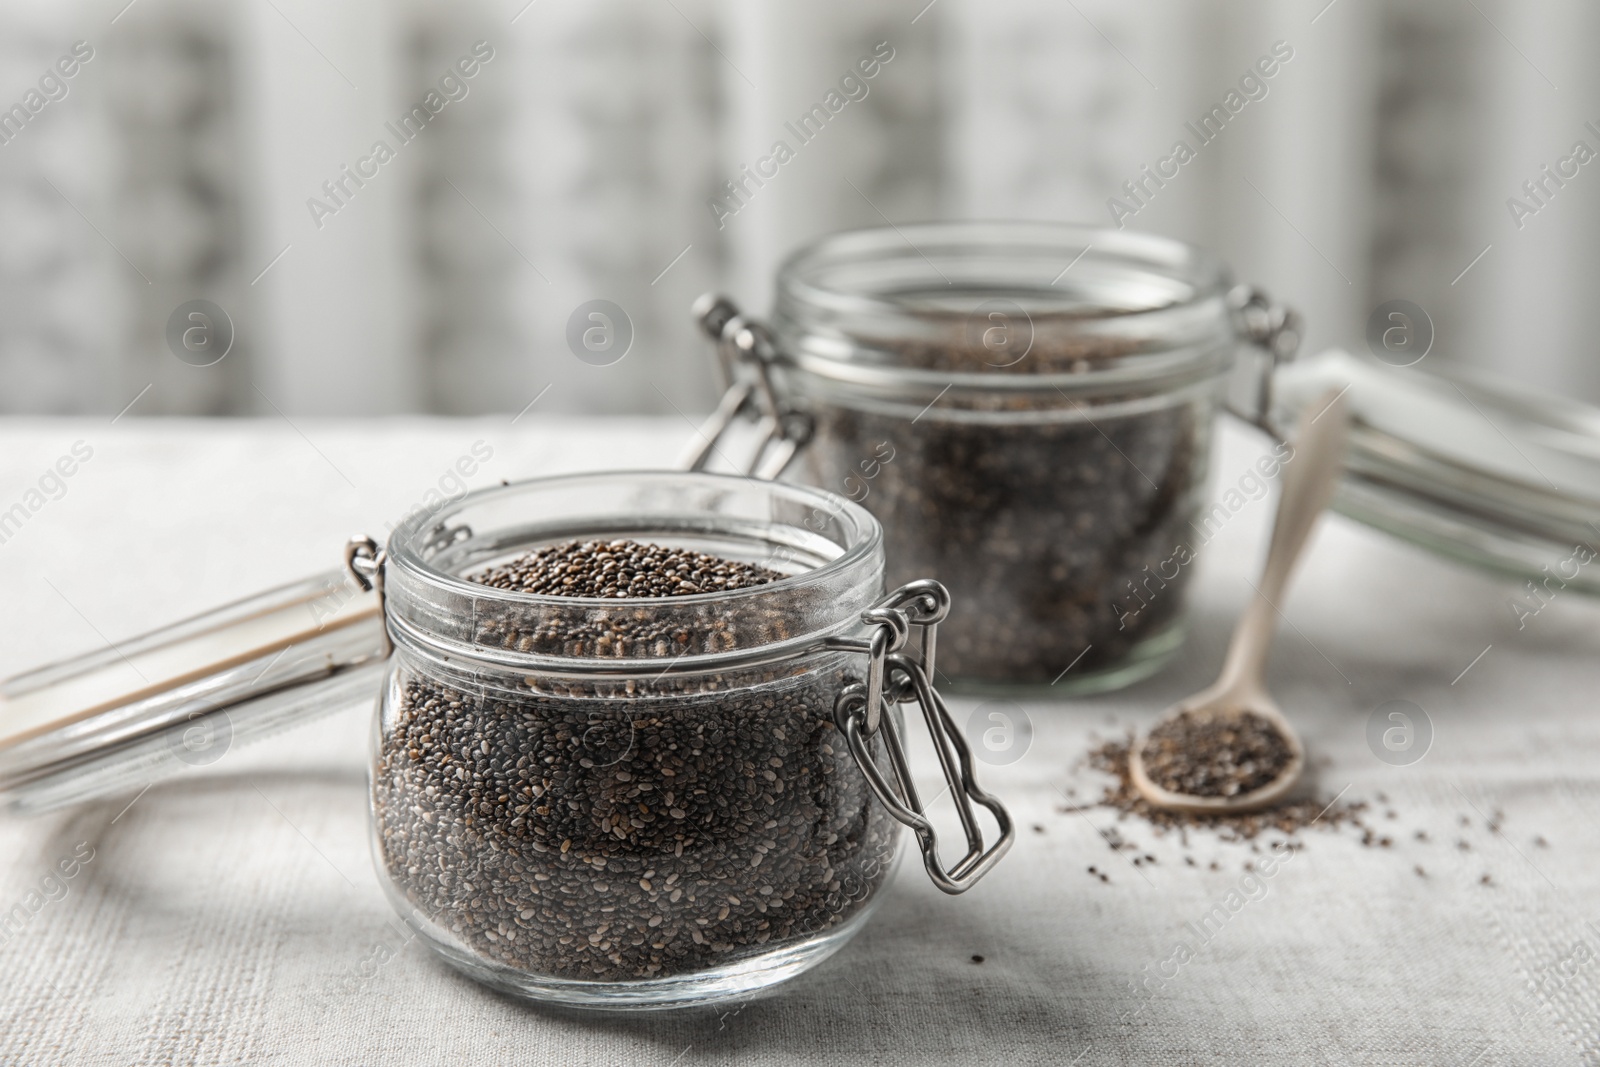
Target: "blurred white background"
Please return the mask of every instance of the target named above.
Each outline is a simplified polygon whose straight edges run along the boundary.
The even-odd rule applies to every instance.
[[[1429,312],[1438,331],[1432,360],[1485,369],[1570,395],[1600,401],[1600,369],[1588,340],[1600,326],[1599,166],[1584,165],[1560,184],[1543,177],[1583,141],[1600,152],[1600,70],[1588,54],[1600,36],[1600,6],[1575,0],[933,0],[601,0],[58,0],[0,6],[0,152],[0,413],[336,414],[517,412],[548,387],[541,411],[703,411],[713,400],[710,367],[687,310],[699,291],[722,287],[760,311],[768,305],[775,263],[794,244],[836,228],[936,218],[1010,217],[1110,222],[1107,203],[1226,95],[1278,41],[1293,51],[1264,86],[1127,224],[1211,245],[1248,279],[1306,312],[1312,347],[1361,345],[1367,315],[1387,299],[1409,299]],[[882,41],[895,58],[722,227],[707,203]],[[172,355],[164,333],[173,309],[196,297],[216,302],[236,325],[234,348],[214,367],[189,366]],[[626,359],[603,368],[575,359],[565,339],[569,316],[592,298],[624,307],[636,333]],[[408,144],[388,132],[481,40],[493,54]],[[307,202],[382,139],[399,148],[335,213],[316,218]],[[69,78],[51,74],[79,41],[93,53]],[[1509,197],[1539,209],[1514,219]],[[1543,180],[1542,205],[1522,189]]]

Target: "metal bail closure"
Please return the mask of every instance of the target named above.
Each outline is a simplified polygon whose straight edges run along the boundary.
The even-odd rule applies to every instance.
[[[949,593],[939,582],[924,580],[902,586],[874,608],[863,613],[863,621],[876,626],[870,639],[832,639],[828,647],[865,653],[869,657],[868,682],[848,685],[835,701],[835,721],[874,793],[893,817],[915,831],[928,874],[938,889],[950,894],[964,893],[995,865],[1011,846],[1015,834],[1009,814],[997,799],[982,790],[975,781],[970,750],[943,701],[929,680],[934,664],[936,626],[949,612]],[[894,716],[881,716],[883,702],[896,704],[913,700],[921,709],[967,841],[968,852],[947,871],[939,858],[937,836],[913,783],[909,762]],[[990,810],[999,829],[999,838],[987,848],[974,809],[974,803]],[[894,778],[893,783],[882,773],[869,747],[874,736],[881,736]],[[921,646],[915,658],[902,652],[913,625],[921,629]]]
[[[701,328],[717,345],[717,367],[725,392],[713,414],[704,422],[679,459],[679,468],[692,471],[705,470],[736,420],[742,417],[756,421],[759,441],[742,471],[759,479],[774,480],[780,477],[812,435],[812,418],[785,401],[772,376],[777,351],[770,332],[761,322],[745,317],[727,297],[705,294],[696,301],[694,311]]]
[[[386,659],[392,654],[394,647],[387,628],[387,614],[384,581],[384,569],[387,558],[386,548],[380,548],[374,539],[365,535],[357,535],[350,538],[345,547],[344,558],[346,568],[363,591],[376,591],[378,603],[378,613],[383,635],[383,649],[379,658]]]
[[[1268,435],[1281,442],[1285,436],[1270,422],[1274,401],[1273,392],[1275,376],[1279,367],[1294,360],[1304,333],[1303,320],[1298,312],[1273,300],[1263,289],[1248,285],[1237,285],[1228,293],[1227,300],[1241,334],[1258,352],[1259,366],[1254,369],[1254,394],[1246,403],[1229,402],[1228,407],[1233,414],[1265,431]]]

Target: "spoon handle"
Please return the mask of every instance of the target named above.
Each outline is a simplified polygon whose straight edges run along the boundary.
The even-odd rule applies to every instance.
[[[1348,432],[1348,419],[1343,390],[1331,390],[1304,408],[1294,436],[1294,452],[1282,471],[1280,495],[1267,557],[1254,597],[1234,631],[1222,679],[1226,686],[1260,688],[1268,649],[1276,627],[1278,607],[1292,571],[1319,516],[1329,502],[1341,468]]]

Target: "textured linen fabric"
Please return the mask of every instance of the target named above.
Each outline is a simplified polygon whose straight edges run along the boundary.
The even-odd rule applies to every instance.
[[[1269,683],[1309,744],[1319,795],[1369,802],[1366,820],[1387,846],[1347,827],[1307,831],[1294,858],[1257,882],[1244,867],[1262,854],[1199,831],[1162,837],[1107,810],[1063,811],[1097,795],[1104,779],[1081,764],[1093,741],[1149,724],[1168,703],[1210,681],[1258,566],[1273,501],[1248,502],[1201,553],[1187,648],[1161,677],[1105,698],[1020,702],[1033,728],[1025,756],[979,775],[1009,805],[1019,827],[1015,848],[990,878],[959,899],[937,893],[912,855],[861,936],[824,965],[759,999],[673,1013],[593,1015],[528,1006],[474,985],[406,938],[381,894],[370,860],[364,779],[371,706],[354,707],[148,788],[49,816],[0,816],[0,907],[10,910],[77,854],[77,873],[0,946],[0,1064],[759,1064],[1571,1064],[1600,1062],[1600,792],[1596,605],[1561,593],[1519,630],[1512,582],[1471,573],[1337,517],[1321,526],[1284,608]],[[14,422],[0,428],[0,510],[81,439],[94,456],[0,548],[0,670],[11,673],[338,563],[343,538],[360,529],[382,535],[480,439],[495,450],[474,484],[562,471],[661,464],[688,432],[681,420],[561,421],[530,415],[520,420],[257,423]],[[1372,712],[1391,699],[1413,701],[1432,724],[1431,750],[1409,767],[1380,762],[1365,739]],[[1263,444],[1229,427],[1213,464],[1213,497],[1237,485]],[[1235,889],[1247,902],[1199,937],[1194,932]],[[925,744],[913,754],[925,783],[938,777]],[[1138,851],[1112,851],[1104,836],[1114,829]],[[959,698],[953,708],[963,723],[980,702]]]

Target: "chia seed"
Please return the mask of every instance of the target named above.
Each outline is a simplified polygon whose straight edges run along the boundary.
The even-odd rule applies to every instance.
[[[571,980],[618,981],[663,978],[719,966],[823,934],[861,913],[890,875],[898,826],[874,798],[831,717],[834,698],[852,680],[840,655],[721,673],[587,681],[578,673],[557,684],[530,678],[528,691],[506,692],[440,666],[401,667],[393,721],[385,723],[373,786],[379,852],[393,885],[443,932],[484,960],[530,974]],[[466,577],[503,590],[628,600],[572,615],[573,627],[531,633],[504,619],[484,630],[490,644],[530,645],[588,658],[746,644],[780,627],[780,620],[744,618],[702,634],[662,627],[644,598],[669,599],[764,584],[782,576],[753,565],[655,545],[615,541],[555,545]]]

